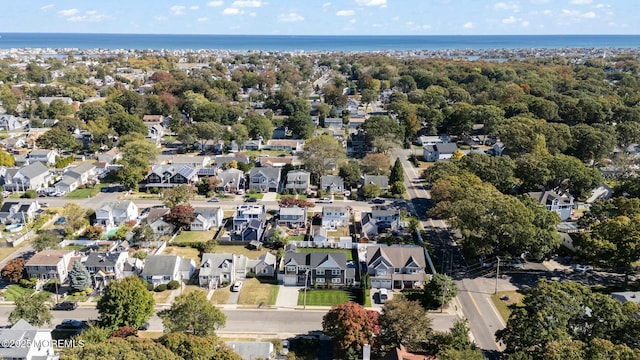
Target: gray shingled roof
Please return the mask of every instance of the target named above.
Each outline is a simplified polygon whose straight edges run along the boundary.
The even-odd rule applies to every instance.
[[[346,254],[335,252],[324,252],[302,253],[297,253],[290,251],[288,251],[285,256],[285,265],[290,263],[298,265],[304,265],[308,266],[312,269],[316,268],[320,265],[328,262],[333,264],[334,262],[340,269],[346,269]]]
[[[26,177],[30,179],[34,178],[45,173],[48,173],[49,171],[45,165],[40,162],[35,162],[22,168],[18,171]]]
[[[140,276],[169,275],[173,273],[176,267],[182,265],[179,263],[180,259],[177,255],[154,255],[146,258],[143,270]]]

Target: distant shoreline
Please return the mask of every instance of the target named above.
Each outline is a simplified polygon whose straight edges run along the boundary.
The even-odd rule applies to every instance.
[[[142,34],[23,33],[0,33],[0,49],[69,49],[77,51],[116,50],[147,50],[196,51],[201,50],[220,51],[323,52],[379,52],[402,51],[454,51],[458,50],[475,51],[532,49],[640,49],[640,35],[383,35],[379,36],[363,35],[177,35]]]

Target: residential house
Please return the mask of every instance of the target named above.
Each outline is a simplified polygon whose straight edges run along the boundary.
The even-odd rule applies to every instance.
[[[152,142],[158,145],[159,145],[165,133],[165,130],[163,126],[159,124],[156,124],[152,125],[147,125],[148,131],[146,138],[150,140]]]
[[[169,124],[168,123],[168,118],[166,118],[162,115],[150,115],[148,114],[143,116],[143,123],[148,126],[159,125],[166,128]]]
[[[633,302],[637,304],[640,304],[640,292],[636,291],[624,291],[622,292],[614,292],[610,294],[611,297],[623,303],[628,302]]]
[[[178,155],[172,154],[174,155],[160,155],[156,157],[155,165],[171,165],[177,170],[184,166],[186,166],[195,169],[196,171],[202,168],[208,167],[213,159],[209,156]]]
[[[258,277],[274,277],[276,273],[277,263],[277,258],[273,253],[267,252],[261,255],[258,259],[254,260],[248,260],[247,265],[248,270],[254,273]]]
[[[84,265],[93,278],[95,290],[102,291],[110,281],[124,278],[124,267],[129,254],[125,251],[123,252],[90,252],[85,261],[84,260]]]
[[[435,144],[430,144],[424,145],[423,150],[423,156],[424,160],[429,162],[433,162],[450,159],[453,155],[458,149],[457,144],[455,143],[437,143]]]
[[[161,236],[165,236],[173,234],[175,230],[175,226],[165,221],[164,218],[170,211],[170,209],[165,207],[163,208],[151,208],[143,222],[149,225],[153,231],[154,235],[156,239]]]
[[[386,231],[395,231],[399,229],[400,225],[400,214],[398,209],[388,209],[384,210],[380,209],[375,209],[370,212],[363,213],[361,219],[361,226],[363,235],[369,238],[374,237],[380,233]]]
[[[368,274],[370,275],[372,288],[401,289],[406,287],[411,288],[423,286],[426,278],[425,271],[426,261],[424,248],[417,246],[368,246],[366,255]]]
[[[144,266],[144,262],[140,259],[132,257],[128,257],[125,262],[123,269],[123,276],[126,277],[135,276],[139,276],[141,273]]]
[[[320,178],[320,189],[327,191],[333,194],[336,193],[342,193],[345,191],[344,182],[343,178],[339,176],[335,175],[325,175]]]
[[[199,286],[214,289],[225,284],[231,284],[235,282],[237,277],[235,270],[235,255],[223,253],[223,254],[206,253],[202,255],[202,261],[199,270]]]
[[[252,140],[248,140],[244,143],[244,147],[246,150],[253,151],[257,151],[261,150],[263,146],[262,141],[262,139],[250,139]]]
[[[286,140],[272,139],[267,142],[267,146],[265,147],[271,150],[280,151],[293,152],[298,153],[304,151],[304,140]]]
[[[260,192],[279,192],[281,179],[281,168],[259,167],[255,167],[250,170],[249,175],[249,189]]]
[[[374,184],[378,186],[381,190],[386,191],[389,189],[389,180],[388,176],[382,175],[364,175],[363,180],[363,185],[372,184]]]
[[[31,189],[40,189],[46,187],[53,177],[45,165],[40,162],[34,162],[14,171],[8,168],[4,180],[4,191],[23,191]]]
[[[353,285],[355,280],[355,268],[347,267],[346,254],[341,252],[323,252],[299,253],[291,251],[287,251],[285,255],[283,280],[285,285],[292,286],[313,286],[314,284],[320,286],[344,286]]]
[[[30,163],[37,162],[41,162],[47,165],[54,165],[56,161],[56,158],[60,156],[57,151],[53,150],[45,149],[36,149],[29,152],[28,156]]]
[[[20,319],[12,326],[8,328],[0,328],[0,338],[3,346],[0,346],[0,359],[23,360],[59,360],[59,356],[55,354],[54,340],[52,338],[51,330],[45,329],[41,330],[31,325],[23,319]]]
[[[115,164],[116,161],[122,158],[122,155],[118,148],[113,148],[99,155],[98,156],[98,162],[105,163],[107,167],[111,165]]]
[[[286,226],[290,228],[294,228],[305,227],[307,219],[307,212],[306,208],[294,207],[280,207],[279,212],[278,225]]]
[[[212,162],[214,166],[220,168],[229,163],[233,161],[237,162],[238,163],[249,164],[250,160],[249,157],[241,153],[236,153],[232,156],[217,156],[213,157]]]
[[[239,234],[236,236],[236,240],[245,242],[249,242],[251,246],[255,248],[259,248],[261,244],[263,234],[264,234],[266,223],[263,219],[253,219],[246,223],[246,225],[241,229]]]
[[[30,121],[28,119],[20,118],[12,115],[4,114],[0,116],[0,131],[11,131],[24,129],[29,126]]]
[[[207,231],[213,228],[222,226],[223,220],[223,210],[219,207],[198,207],[194,209],[194,219],[191,223],[190,228],[191,231]]]
[[[295,167],[303,164],[297,156],[279,156],[277,157],[259,157],[258,159],[260,167],[263,167],[281,168],[287,165],[290,165]]]
[[[26,146],[26,139],[23,137],[11,137],[4,139],[0,140],[0,143],[4,149],[11,152],[11,151],[15,150],[20,149]]]
[[[350,214],[349,209],[345,206],[324,206],[322,212],[322,227],[329,229],[335,229],[339,227],[345,227],[349,225],[349,218]]]
[[[444,135],[430,136],[419,136],[416,140],[418,144],[423,146],[425,145],[429,145],[447,143],[451,143],[452,141],[451,136],[442,134]]]
[[[310,183],[310,173],[306,171],[300,170],[292,170],[287,173],[286,191],[289,193],[301,194],[305,194],[309,191]]]
[[[72,191],[81,186],[85,185],[94,180],[96,173],[96,167],[93,163],[86,162],[79,165],[64,173],[62,177],[58,183],[54,184],[55,190],[63,193],[67,193]]]
[[[56,96],[54,97],[39,97],[39,101],[44,104],[50,105],[53,101],[57,100],[62,102],[63,104],[67,105],[71,105],[73,104],[73,100],[69,97],[62,97]]]
[[[487,154],[493,156],[502,156],[504,153],[506,149],[504,144],[500,142],[496,142],[491,148],[486,151]]]
[[[251,220],[257,220],[266,221],[266,208],[264,204],[243,204],[238,206],[232,220],[233,226],[233,230],[237,232],[242,230]]]
[[[186,165],[181,166],[169,165],[155,165],[147,175],[140,186],[146,188],[162,188],[173,187],[181,185],[194,185],[198,180],[198,170]]]
[[[528,195],[539,202],[540,205],[545,206],[547,210],[555,212],[559,215],[562,221],[569,219],[573,213],[574,205],[574,198],[566,192],[561,192],[554,190],[549,191],[529,192]]]
[[[91,145],[93,139],[93,135],[89,131],[85,130],[75,129],[72,134],[75,139],[79,141],[82,145],[82,149],[88,149]]]
[[[326,128],[330,128],[330,127],[342,129],[344,126],[343,119],[339,117],[337,118],[325,118],[324,121],[324,127]]]
[[[232,193],[236,192],[240,189],[244,189],[245,181],[244,172],[240,170],[232,168],[222,171],[217,175],[220,182],[216,190],[221,191]]]
[[[36,217],[40,210],[40,205],[36,200],[29,203],[22,203],[11,201],[9,201],[2,204],[0,208],[0,223],[7,224],[12,223],[27,224]]]
[[[108,231],[123,224],[128,221],[137,219],[138,215],[138,207],[131,201],[112,201],[104,204],[96,210],[95,217],[95,224],[103,226],[107,232]]]
[[[71,259],[74,255],[74,251],[56,250],[44,250],[33,255],[25,264],[25,270],[29,278],[35,278],[39,280],[44,280],[57,279],[62,283],[66,282],[71,264]]]
[[[181,258],[180,256],[172,255],[150,255],[145,260],[144,267],[140,275],[145,280],[155,286],[162,284],[166,284],[172,280],[181,281],[188,281],[194,273],[196,267],[194,259]]]

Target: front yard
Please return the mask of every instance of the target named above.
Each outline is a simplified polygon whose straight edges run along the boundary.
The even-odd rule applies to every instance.
[[[249,194],[245,194],[244,197],[245,199],[254,198],[257,200],[262,200],[264,196],[264,194],[262,193],[247,193]]]
[[[160,292],[153,292],[153,296],[156,304],[163,304],[167,303],[171,296],[173,291],[179,291],[177,292],[181,291],[179,289],[177,290],[167,290]]]
[[[243,286],[238,299],[238,304],[243,305],[255,305],[259,306],[264,305],[275,305],[279,289],[279,286],[275,284],[262,283],[257,279],[248,279],[243,282]]]
[[[332,306],[354,300],[349,292],[342,290],[320,289],[308,289],[306,293],[306,305],[313,306]],[[305,291],[301,290],[298,297],[298,305],[300,306],[304,305],[304,301]]]
[[[352,252],[351,250],[343,249],[339,249],[319,248],[297,248],[297,251],[302,253],[303,252],[321,252],[340,253],[344,253],[346,256],[346,260],[349,261],[353,260],[352,256]]]
[[[85,199],[93,197],[100,193],[101,189],[105,187],[109,186],[109,184],[105,184],[101,183],[102,184],[98,184],[92,188],[77,189],[64,196],[64,198],[69,199]]]
[[[227,304],[228,300],[230,296],[230,288],[228,285],[227,287],[218,289],[215,290],[211,299],[211,303],[216,304]]]
[[[15,301],[15,299],[24,294],[30,294],[34,293],[34,290],[32,289],[25,288],[21,286],[16,284],[12,284],[7,287],[4,291],[0,291],[0,296],[3,296],[5,299],[5,301]]]

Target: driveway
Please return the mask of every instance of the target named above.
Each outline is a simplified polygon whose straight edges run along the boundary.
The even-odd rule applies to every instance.
[[[233,292],[235,291],[230,291],[230,295],[228,299],[227,304],[237,304],[240,292],[241,291]],[[242,292],[242,289],[241,290]]]
[[[304,288],[300,286],[289,286],[279,285],[279,290],[278,295],[276,301],[276,306],[282,308],[296,308],[298,305],[298,298],[299,290]]]

